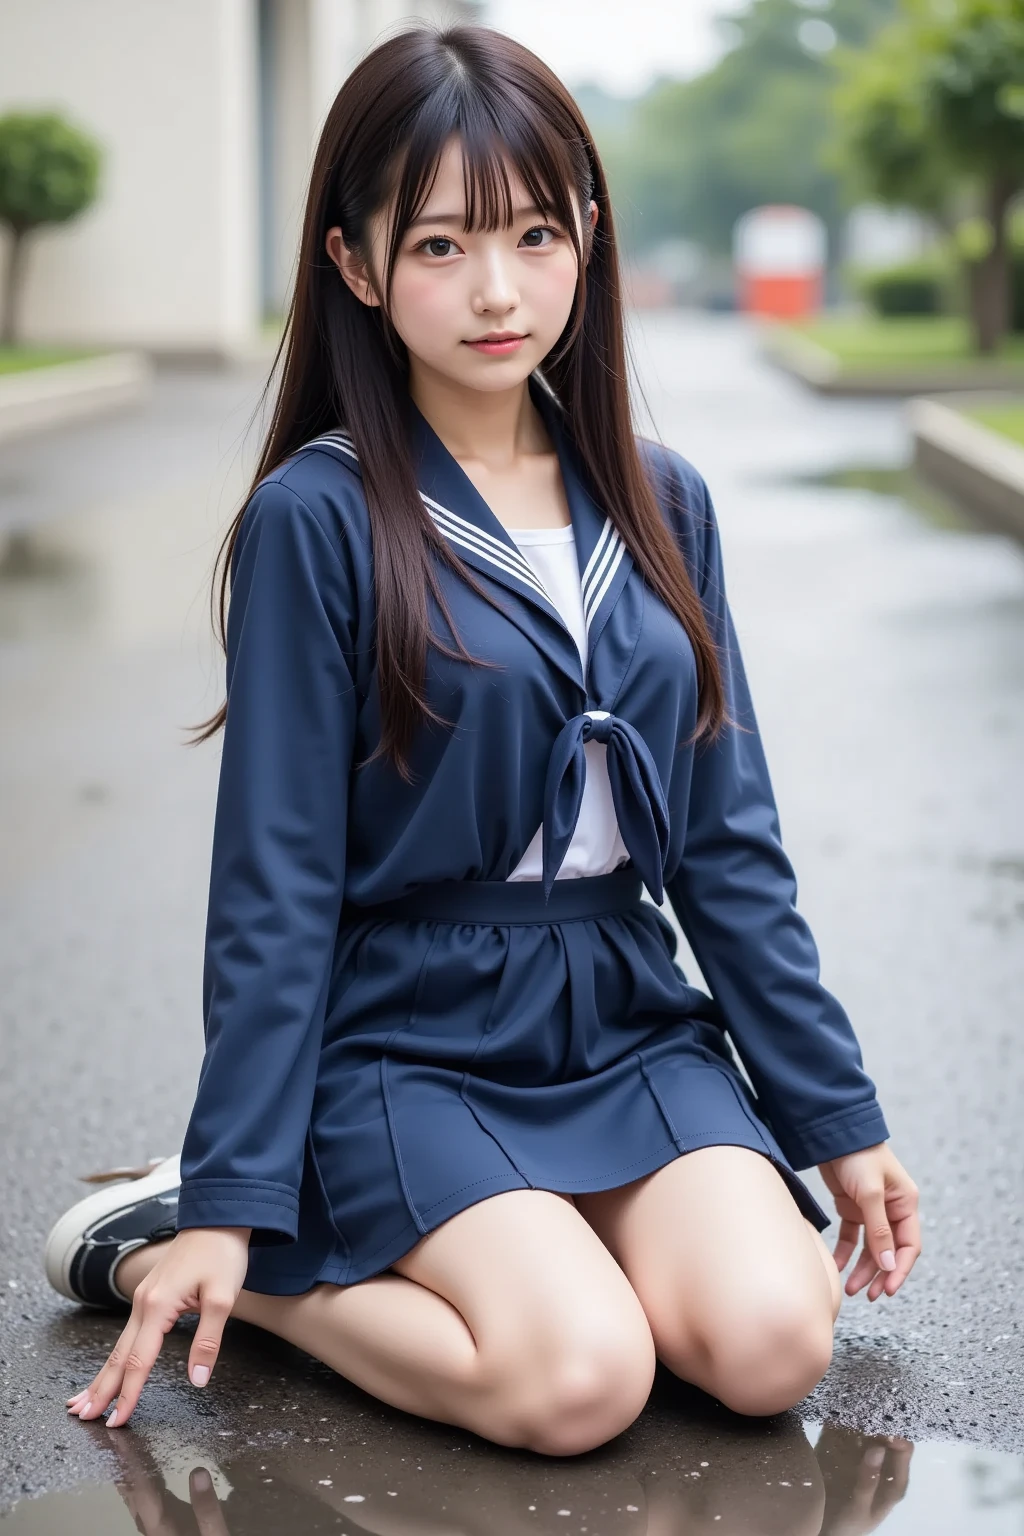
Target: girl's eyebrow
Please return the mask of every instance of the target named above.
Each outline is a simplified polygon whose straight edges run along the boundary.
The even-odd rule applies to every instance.
[[[423,225],[439,223],[457,223],[465,220],[464,210],[457,213],[424,213],[411,221],[407,227],[411,229]],[[543,210],[533,205],[519,206],[513,210],[513,220],[525,216],[547,216]],[[460,227],[465,229],[464,221]]]

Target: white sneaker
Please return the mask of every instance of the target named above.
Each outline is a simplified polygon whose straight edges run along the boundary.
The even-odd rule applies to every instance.
[[[116,1287],[112,1278],[118,1262],[128,1252],[147,1243],[175,1236],[180,1175],[180,1153],[138,1169],[115,1169],[87,1176],[89,1182],[103,1183],[105,1187],[77,1202],[54,1224],[46,1240],[44,1259],[47,1278],[55,1289],[70,1300],[92,1307],[122,1310],[132,1304]]]

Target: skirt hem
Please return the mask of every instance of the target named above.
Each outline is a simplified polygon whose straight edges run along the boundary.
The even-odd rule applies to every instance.
[[[618,1187],[654,1172],[688,1152],[708,1145],[733,1145],[746,1147],[767,1158],[780,1174],[802,1214],[821,1232],[832,1223],[797,1174],[767,1148],[755,1129],[748,1140],[735,1135],[724,1137],[712,1134],[689,1136],[685,1148],[671,1140],[640,1161],[628,1181],[616,1175],[599,1178],[553,1181],[549,1184],[532,1184],[523,1176],[512,1173],[481,1181],[496,1186],[485,1194],[477,1193],[470,1199],[439,1202],[447,1209],[424,1223],[425,1231],[410,1220],[382,1250],[359,1261],[340,1262],[334,1251],[311,1273],[272,1262],[269,1256],[286,1254],[288,1246],[269,1248],[252,1257],[244,1288],[261,1295],[299,1295],[324,1282],[346,1287],[378,1276],[451,1217],[490,1196],[514,1189],[546,1189],[558,1193],[590,1193]],[[466,1187],[479,1190],[479,1184]]]

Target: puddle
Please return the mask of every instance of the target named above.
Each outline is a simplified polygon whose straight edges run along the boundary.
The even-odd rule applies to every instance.
[[[834,1425],[796,1425],[790,1421],[778,1427],[705,1432],[681,1425],[668,1451],[604,1448],[590,1456],[563,1460],[518,1455],[476,1440],[468,1446],[425,1440],[418,1452],[412,1435],[399,1436],[405,1455],[390,1440],[364,1445],[260,1447],[217,1457],[131,1431],[106,1431],[101,1423],[82,1427],[109,1447],[118,1463],[113,1482],[24,1501],[0,1520],[1,1536],[130,1536],[276,1536],[285,1531],[360,1536],[544,1536],[555,1532],[599,1536],[860,1536],[882,1528],[888,1536],[1019,1536],[1024,1527],[1024,1459],[970,1445],[866,1436]]]

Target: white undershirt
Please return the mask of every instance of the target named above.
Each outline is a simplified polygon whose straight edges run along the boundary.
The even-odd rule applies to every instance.
[[[629,858],[617,825],[607,770],[607,747],[593,740],[585,743],[586,780],[578,824],[555,879],[607,874]],[[506,530],[536,572],[544,588],[577,644],[585,675],[587,660],[587,635],[579,570],[574,540],[574,528],[568,527]],[[542,879],[542,828],[538,829],[518,866],[506,877],[511,881]]]

